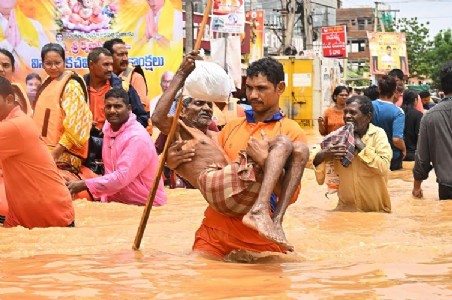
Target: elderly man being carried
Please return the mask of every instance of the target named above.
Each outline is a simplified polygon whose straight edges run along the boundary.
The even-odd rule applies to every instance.
[[[252,137],[248,144],[247,149],[241,152],[237,160],[230,162],[213,133],[207,129],[212,117],[212,102],[186,97],[183,102],[183,108],[176,132],[176,141],[170,149],[167,164],[186,179],[196,188],[200,189],[204,197],[214,209],[223,214],[234,216],[243,216],[243,223],[259,232],[263,237],[278,244],[282,249],[291,251],[294,249],[287,241],[282,228],[282,220],[285,212],[300,182],[308,156],[308,151],[306,145],[300,142],[292,142],[286,135],[279,135],[272,139],[267,139],[262,131],[262,140]],[[198,52],[194,51],[185,57],[170,86],[163,94],[152,116],[152,121],[164,134],[169,132],[173,118],[167,114],[178,91],[183,85],[188,75],[194,70]],[[274,191],[281,196],[273,216],[269,216],[270,208],[269,198]]]

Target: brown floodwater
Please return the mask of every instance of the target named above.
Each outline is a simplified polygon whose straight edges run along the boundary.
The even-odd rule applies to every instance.
[[[438,201],[434,172],[423,185],[425,199],[419,200],[411,198],[412,178],[411,172],[412,164],[406,163],[403,170],[391,173],[389,187],[393,210],[391,214],[378,213],[334,212],[337,196],[325,197],[326,187],[317,185],[312,170],[307,169],[302,182],[302,191],[297,202],[289,208],[284,223],[286,234],[290,242],[295,246],[296,252],[288,255],[235,253],[229,257],[227,262],[211,260],[192,254],[191,249],[195,232],[201,222],[206,204],[197,190],[168,190],[169,204],[164,207],[153,208],[140,251],[132,251],[132,245],[144,208],[112,203],[95,203],[84,200],[75,200],[76,228],[27,229],[21,228],[0,228],[0,299],[44,299],[64,297],[70,299],[227,299],[452,299],[452,201]],[[311,145],[319,141],[320,137],[308,130]]]

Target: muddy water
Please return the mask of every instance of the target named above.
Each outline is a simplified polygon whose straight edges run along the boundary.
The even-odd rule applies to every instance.
[[[257,299],[442,299],[452,298],[452,201],[438,201],[434,173],[424,184],[424,200],[413,200],[410,195],[412,185],[411,164],[404,164],[404,170],[391,173],[389,186],[393,208],[393,214],[371,213],[331,212],[338,200],[334,195],[328,199],[324,197],[326,187],[317,185],[312,170],[306,170],[301,194],[297,203],[290,207],[285,219],[285,228],[289,241],[295,245],[296,253],[288,255],[237,253],[226,262],[214,261],[191,254],[194,233],[201,221],[206,204],[196,190],[168,190],[170,202],[169,206],[153,209],[140,252],[134,252],[131,248],[143,208],[118,204],[91,203],[84,200],[75,200],[76,228],[60,228],[27,230],[23,228],[4,229],[0,227],[0,299],[46,299],[58,297],[92,299],[192,299],[222,299],[226,298]],[[320,138],[311,132],[309,138],[312,143],[318,142]],[[253,264],[236,263],[244,260]]]

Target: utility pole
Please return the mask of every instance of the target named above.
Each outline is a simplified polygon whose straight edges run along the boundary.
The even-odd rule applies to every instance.
[[[374,19],[374,30],[372,31],[377,32],[379,16],[379,7],[378,9],[379,4],[382,4],[382,2],[374,2],[376,6],[375,10]]]
[[[186,16],[185,25],[185,49],[186,53],[189,53],[192,49],[193,51],[194,43],[194,22],[193,17],[194,13],[193,4],[193,0],[186,0],[185,3],[185,18]]]
[[[285,26],[284,41],[283,50],[292,45],[292,41],[294,29],[295,17],[295,9],[296,1],[294,0],[287,0],[288,5],[288,9],[287,13],[282,16],[285,16]]]
[[[313,31],[312,24],[313,18],[312,20],[311,9],[311,1],[309,0],[303,0],[304,20],[303,19],[304,37],[304,48],[307,50],[311,50],[313,47],[313,37],[312,33]]]

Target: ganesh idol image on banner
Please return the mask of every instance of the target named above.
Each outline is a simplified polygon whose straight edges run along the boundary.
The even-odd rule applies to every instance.
[[[116,1],[104,0],[56,0],[55,5],[57,12],[56,22],[59,27],[60,32],[68,31],[77,32],[84,32],[88,33],[93,31],[97,32],[111,30],[111,25],[118,10]]]

